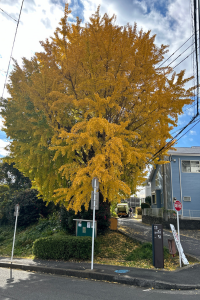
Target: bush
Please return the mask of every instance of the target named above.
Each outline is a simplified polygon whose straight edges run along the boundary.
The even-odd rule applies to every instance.
[[[141,203],[141,209],[147,208],[151,208],[150,207],[149,203]]]
[[[137,215],[142,215],[142,210],[143,209],[139,208],[137,210]]]
[[[46,259],[59,259],[68,260],[69,258],[82,259],[87,259],[91,257],[91,253],[92,239],[91,237],[83,237],[63,236],[55,236],[50,237],[42,238],[36,240],[33,244],[33,253],[37,258]],[[97,254],[99,250],[99,244],[95,238],[94,243],[94,253]]]
[[[16,192],[12,197],[8,204],[6,206],[6,216],[8,220],[8,222],[12,225],[14,225],[15,221],[14,212],[16,203],[20,205],[20,211],[18,219],[18,226],[25,227],[26,227],[36,222],[37,222],[41,215],[45,217],[51,212],[52,212],[55,206],[53,203],[49,205],[46,208],[45,202],[37,197],[38,192],[36,190],[32,189],[27,189],[25,190],[20,192]]]
[[[65,207],[62,206],[60,210],[60,220],[62,228],[68,232],[72,234],[75,234],[75,221],[72,220],[75,219],[81,219],[92,220],[93,218],[93,210],[90,209],[90,205],[88,210],[87,211],[83,205],[81,208],[81,212],[76,213],[72,210],[67,211]],[[105,234],[108,230],[110,226],[110,207],[108,202],[104,202],[103,199],[102,195],[100,193],[99,198],[99,210],[96,210],[95,214],[95,218],[97,222],[97,233],[98,235],[103,234]]]
[[[151,196],[147,196],[145,199],[145,203],[149,203],[147,204],[151,205]]]

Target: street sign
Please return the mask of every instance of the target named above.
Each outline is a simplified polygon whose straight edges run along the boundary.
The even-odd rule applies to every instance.
[[[18,218],[19,214],[20,206],[21,205],[17,204],[16,203],[15,208],[14,216],[17,216]]]
[[[95,200],[95,210],[99,210],[99,192],[94,193],[94,191],[92,191],[91,194],[91,208],[93,211],[94,205],[94,195],[96,195]]]
[[[17,210],[18,207],[18,213],[20,209],[20,205],[18,204],[16,204],[15,207],[15,213]]]
[[[98,191],[99,187],[99,182],[97,177],[94,177],[92,180],[92,186],[94,190],[96,188]]]
[[[152,227],[152,239],[153,261],[153,265],[157,268],[164,268],[164,261],[163,244],[163,228],[161,224],[153,224]]]
[[[182,209],[182,205],[180,201],[176,200],[174,204],[175,209],[176,211],[180,211]]]

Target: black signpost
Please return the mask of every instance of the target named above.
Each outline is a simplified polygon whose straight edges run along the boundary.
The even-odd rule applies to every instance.
[[[153,257],[153,265],[157,268],[164,268],[164,262],[163,245],[163,229],[161,224],[153,224],[152,227],[152,239]]]

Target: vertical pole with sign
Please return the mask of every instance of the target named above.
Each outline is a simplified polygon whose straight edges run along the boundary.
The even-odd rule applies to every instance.
[[[152,227],[152,241],[153,259],[153,265],[157,268],[164,268],[164,261],[163,244],[163,229],[161,224],[153,224]]]
[[[93,211],[93,223],[92,240],[92,246],[91,263],[91,270],[93,270],[94,251],[94,238],[95,222],[95,209],[97,208],[98,194],[97,190],[99,189],[99,183],[98,178],[94,177],[96,178],[93,178],[92,182],[92,186],[94,190],[93,194],[92,192],[93,198],[92,200],[91,198],[91,204]]]
[[[11,257],[11,265],[12,263],[14,251],[15,238],[16,234],[17,223],[17,219],[19,214],[19,211],[20,207],[18,203],[17,205],[16,203],[15,208],[14,216],[16,216],[15,225],[14,233],[13,242],[12,250]]]
[[[174,202],[174,206],[177,212],[177,228],[178,234],[179,244],[180,246],[180,238],[179,223],[179,216],[178,212],[182,209],[182,203],[180,201],[177,200]],[[178,249],[179,253],[179,258],[180,268],[181,266],[181,253],[180,249]],[[181,246],[177,247],[180,248],[180,247]]]

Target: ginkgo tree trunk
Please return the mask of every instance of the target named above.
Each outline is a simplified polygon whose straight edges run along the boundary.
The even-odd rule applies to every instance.
[[[162,44],[159,48],[155,43],[155,36],[151,36],[150,32],[137,31],[137,25],[132,26],[128,24],[122,27],[117,25],[115,16],[110,17],[106,14],[101,18],[99,8],[91,17],[89,22],[83,26],[78,18],[76,24],[69,23],[68,18],[70,11],[66,3],[63,17],[55,31],[54,36],[41,43],[44,51],[36,54],[30,61],[24,58],[22,68],[15,62],[15,67],[11,74],[8,89],[11,96],[8,100],[2,99],[2,115],[5,119],[5,131],[11,139],[10,154],[9,161],[14,161],[19,170],[31,179],[34,187],[38,189],[46,201],[62,202],[68,209],[73,208],[77,213],[83,204],[87,209],[90,201],[92,188],[91,183],[93,177],[98,177],[100,184],[100,190],[105,200],[112,202],[128,196],[136,190],[136,186],[144,181],[145,165],[160,148],[170,136],[170,131],[177,123],[178,115],[182,113],[184,105],[191,103],[192,92],[183,87],[192,78],[184,79],[184,70],[177,74],[171,68],[158,68],[168,48]]]

